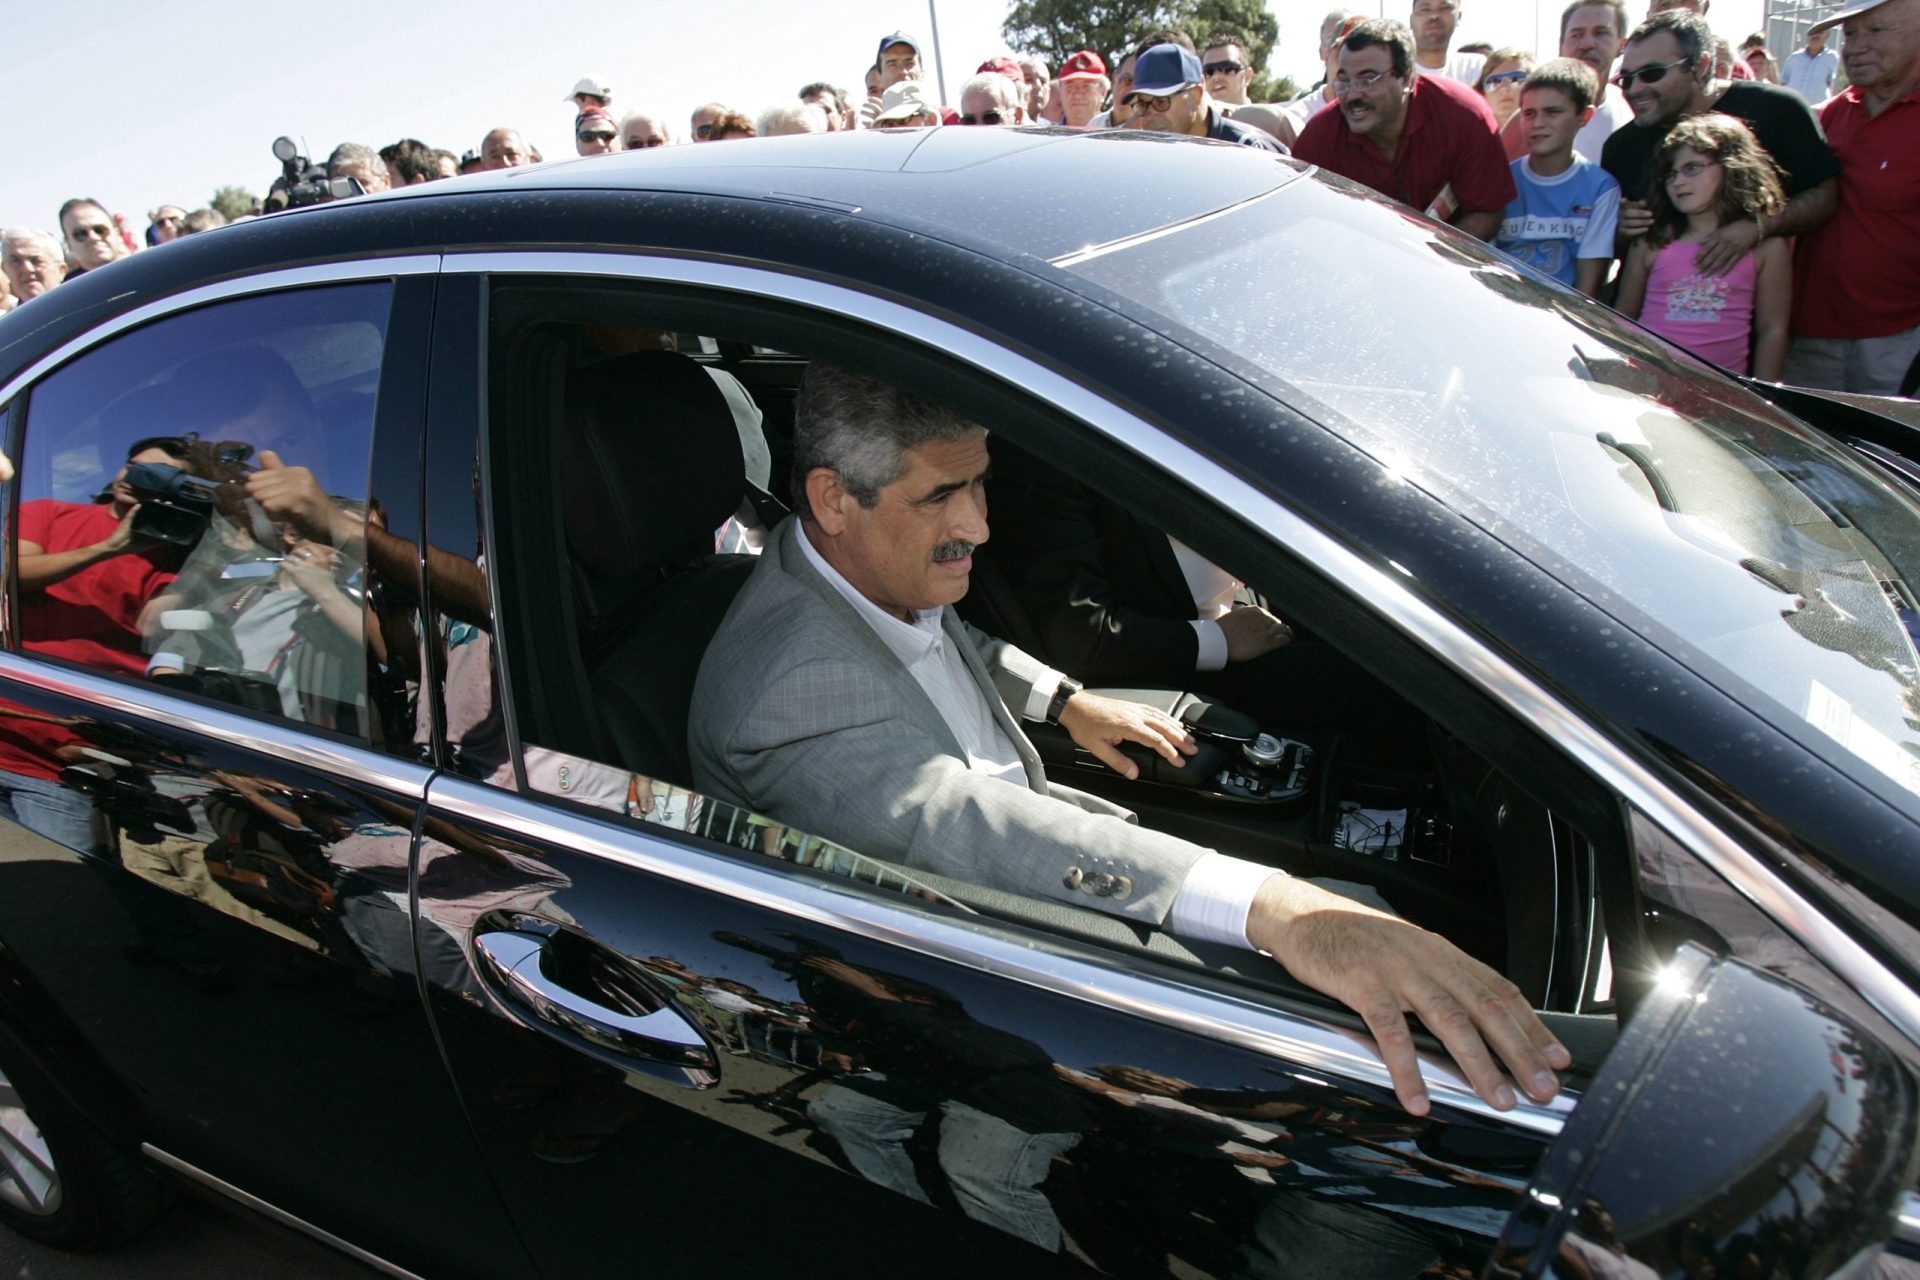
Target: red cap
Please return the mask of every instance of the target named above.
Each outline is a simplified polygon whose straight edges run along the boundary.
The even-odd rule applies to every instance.
[[[1011,58],[1003,55],[989,60],[977,68],[977,74],[991,73],[1003,75],[1020,84],[1026,83],[1024,70]]]
[[[960,121],[960,114],[955,108],[948,106],[941,106],[939,110],[943,125],[958,125]]]
[[[1102,58],[1097,54],[1088,50],[1081,50],[1066,58],[1056,79],[1063,80],[1075,78],[1102,77],[1107,76],[1107,68]]]

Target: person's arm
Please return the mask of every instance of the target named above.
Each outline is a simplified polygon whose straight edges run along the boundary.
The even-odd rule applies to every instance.
[[[1621,203],[1620,191],[1616,183],[1608,178],[1596,198],[1585,233],[1575,248],[1576,264],[1575,287],[1584,294],[1597,298],[1612,258]]]
[[[1577,259],[1575,287],[1578,291],[1588,296],[1597,298],[1604,279],[1605,270],[1611,259]]]
[[[19,587],[24,591],[43,590],[97,563],[136,550],[140,540],[132,533],[131,524],[138,509],[136,504],[105,539],[87,546],[54,552],[47,551],[38,543],[22,538],[18,544]]]
[[[1628,318],[1639,319],[1644,305],[1650,271],[1657,250],[1652,249],[1647,240],[1643,237],[1633,242],[1629,249],[1619,280],[1614,309]]]
[[[1768,239],[1756,249],[1756,285],[1752,371],[1754,377],[1770,381],[1780,381],[1788,347],[1791,304],[1791,257],[1783,241]]]
[[[1829,178],[1790,198],[1780,213],[1764,219],[1764,238],[1760,222],[1745,219],[1725,224],[1703,241],[1695,263],[1699,270],[1711,275],[1724,275],[1733,268],[1744,255],[1766,239],[1789,239],[1818,229],[1833,217],[1838,207],[1837,178]]]
[[[1471,210],[1461,209],[1455,211],[1450,223],[1464,232],[1484,241],[1490,241],[1501,225],[1504,210]]]

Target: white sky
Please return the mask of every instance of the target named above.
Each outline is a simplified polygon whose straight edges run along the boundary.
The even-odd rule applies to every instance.
[[[572,155],[572,107],[562,99],[577,77],[592,71],[611,81],[616,115],[646,104],[667,113],[682,131],[693,105],[716,98],[753,114],[820,78],[857,91],[880,36],[897,28],[916,34],[931,61],[932,37],[926,0],[734,0],[722,6],[652,0],[626,5],[530,4],[523,0],[335,0],[324,6],[241,0],[183,0],[175,5],[90,0],[83,20],[42,9],[31,23],[9,23],[4,72],[5,117],[0,123],[0,226],[27,225],[55,231],[56,209],[70,195],[96,196],[142,234],[148,210],[164,201],[190,209],[206,203],[217,186],[237,183],[261,196],[278,171],[269,144],[287,132],[317,161],[346,139],[379,147],[406,135],[460,153],[498,124],[516,127],[549,158]],[[999,32],[1009,0],[934,0],[950,99],[975,66],[1004,49]],[[1562,0],[1465,0],[1458,42],[1553,46]],[[1314,79],[1316,27],[1330,0],[1267,0],[1282,25],[1273,70]],[[1762,0],[1714,0],[1713,25],[1735,41],[1760,25]],[[1406,0],[1348,0],[1350,6],[1405,17]]]

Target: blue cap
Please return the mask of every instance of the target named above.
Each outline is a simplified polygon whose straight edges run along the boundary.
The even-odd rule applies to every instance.
[[[1142,53],[1135,61],[1133,93],[1158,97],[1170,95],[1204,81],[1204,73],[1199,57],[1194,53],[1176,44],[1167,43],[1153,46]]]
[[[883,58],[886,50],[896,44],[906,44],[914,50],[916,57],[920,56],[920,48],[916,39],[903,32],[897,31],[882,38],[876,52],[875,65],[879,65]]]

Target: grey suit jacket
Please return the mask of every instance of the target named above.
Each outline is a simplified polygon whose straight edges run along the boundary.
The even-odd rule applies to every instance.
[[[802,555],[798,517],[782,523],[708,648],[693,690],[688,743],[698,789],[875,857],[992,887],[1070,902],[1153,924],[1162,923],[1201,847],[1139,827],[1126,809],[1047,782],[1040,760],[1007,705],[1022,706],[1044,665],[946,613],[942,623],[1026,765],[1028,788],[971,771],[958,742],[917,681],[853,608]]]

